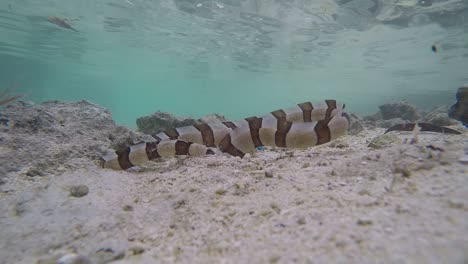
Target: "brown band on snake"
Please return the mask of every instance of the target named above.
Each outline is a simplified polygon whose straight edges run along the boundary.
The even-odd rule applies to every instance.
[[[317,145],[323,144],[329,142],[331,138],[331,134],[328,125],[330,118],[327,118],[329,119],[318,121],[318,122],[314,129],[316,133],[317,137]]]
[[[279,121],[286,121],[287,117],[287,116],[284,110],[277,110],[270,113]]]
[[[262,118],[254,117],[251,117],[244,119],[248,122],[251,136],[253,142],[255,147],[263,146],[263,144],[261,141],[259,133],[259,129],[261,128],[262,124]]]
[[[231,156],[236,156],[243,157],[245,154],[234,146],[231,142],[231,137],[228,133],[228,135],[222,139],[219,145],[220,150],[227,153],[233,155]]]
[[[130,151],[130,147],[127,147],[127,148],[120,150],[116,151],[116,153],[118,156],[118,160],[120,167],[124,170],[134,166],[130,161],[129,156]]]
[[[281,147],[287,147],[286,142],[286,136],[290,129],[292,124],[293,123],[282,120],[279,120],[278,118],[277,129],[277,130],[275,134],[275,142],[276,146]]]
[[[175,154],[178,155],[188,155],[189,153],[189,151],[190,145],[193,143],[189,142],[181,141],[177,140],[175,144]]]
[[[203,142],[204,145],[210,147],[215,147],[215,143],[214,134],[212,129],[208,124],[204,123],[198,125],[194,125],[195,128],[199,130],[202,136]]]
[[[327,105],[328,106],[326,112],[324,121],[325,120],[326,120],[330,119],[332,111],[337,108],[336,101],[337,100],[325,100],[325,101]]]
[[[298,105],[301,109],[303,112],[303,118],[304,122],[311,122],[311,115],[313,108],[313,107],[312,103],[308,102],[306,102],[304,103],[298,104]]]
[[[145,148],[147,156],[149,160],[153,160],[161,157],[158,152],[157,149],[157,143],[155,142],[148,142],[150,143],[146,143],[146,148]]]

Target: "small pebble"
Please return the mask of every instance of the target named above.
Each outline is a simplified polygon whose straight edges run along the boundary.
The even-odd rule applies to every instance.
[[[306,224],[306,221],[304,216],[302,216],[298,218],[297,222],[299,225],[303,225]]]
[[[462,163],[463,164],[468,164],[468,155],[465,155],[459,159],[458,162]]]
[[[306,162],[302,164],[302,168],[308,168],[310,165],[310,163],[308,162]]]
[[[56,263],[59,264],[91,264],[92,262],[88,257],[80,255],[74,254],[76,253],[72,253],[63,256],[59,259],[58,259]]]
[[[463,209],[464,207],[464,203],[461,201],[455,200],[449,199],[451,200],[448,200],[449,207],[455,209]]]
[[[218,195],[223,195],[227,193],[228,192],[224,189],[220,189],[216,190],[215,194]]]
[[[357,224],[362,226],[366,226],[371,225],[373,224],[372,220],[368,219],[358,219]]]
[[[174,203],[173,206],[174,209],[178,209],[182,207],[186,204],[186,202],[183,198],[182,200],[179,200]]]
[[[137,255],[141,254],[146,250],[142,247],[138,246],[134,246],[134,247],[129,248],[129,250],[132,256],[133,255]]]
[[[267,169],[266,171],[265,169],[265,177],[269,178],[273,178],[274,173],[273,172],[271,169]]]
[[[89,188],[85,185],[75,185],[77,186],[72,186],[70,189],[70,195],[74,197],[82,197],[88,194],[89,190]]]
[[[129,212],[129,211],[133,211],[133,207],[130,205],[124,205],[123,208],[123,210]]]
[[[26,175],[31,177],[40,176],[44,176],[47,174],[44,171],[36,169],[33,168],[33,169],[28,170],[26,173]]]

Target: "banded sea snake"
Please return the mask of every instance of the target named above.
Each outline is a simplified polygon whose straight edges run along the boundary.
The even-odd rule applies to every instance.
[[[179,155],[201,156],[214,153],[216,148],[233,156],[243,157],[247,153],[253,152],[259,146],[270,146],[294,148],[305,148],[329,142],[345,134],[350,124],[349,116],[344,111],[345,105],[339,103],[335,100],[325,100],[324,102],[316,103],[306,102],[285,110],[277,110],[261,117],[254,116],[235,122],[224,122],[217,124],[203,124],[170,129],[155,135],[156,141],[137,144],[124,149],[109,153],[103,157],[103,167],[119,170],[124,170],[136,165],[162,157],[168,157]]]

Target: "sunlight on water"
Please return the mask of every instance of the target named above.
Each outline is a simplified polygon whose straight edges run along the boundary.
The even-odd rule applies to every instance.
[[[316,1],[206,0],[195,1],[185,0],[58,1],[7,0],[0,2],[0,74],[3,87],[15,83],[34,101],[53,100],[89,100],[109,108],[117,122],[134,127],[136,118],[160,110],[184,116],[199,116],[210,113],[221,113],[232,119],[263,113],[304,101],[334,98],[345,102],[350,111],[362,113],[374,112],[379,104],[392,100],[405,99],[419,106],[427,108],[452,102],[456,89],[467,82],[468,50],[468,3],[464,1],[390,1],[366,0]],[[76,32],[58,26],[47,21],[48,16],[67,18]],[[430,50],[433,43],[437,48],[437,53]]]

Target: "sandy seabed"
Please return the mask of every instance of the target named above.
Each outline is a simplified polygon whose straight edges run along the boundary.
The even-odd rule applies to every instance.
[[[222,155],[170,158],[126,171],[114,171],[101,168],[85,157],[80,158],[88,165],[79,167],[62,166],[51,158],[56,174],[44,173],[23,169],[9,172],[0,186],[0,263],[270,263],[468,263],[468,216],[467,129],[460,135],[419,133],[415,144],[412,132],[393,132],[382,137],[384,129],[366,129],[357,135],[348,135],[330,143],[304,150],[266,148],[242,159]],[[21,160],[41,142],[41,135],[29,135],[31,145],[19,153],[5,145],[0,147],[0,158],[12,166]],[[1,136],[11,144],[21,142],[22,136],[7,131]],[[85,141],[68,146],[74,154]],[[73,131],[62,124],[56,122],[62,131]],[[90,136],[77,130],[76,136]],[[52,155],[62,157],[63,149]],[[48,132],[51,140],[56,132]]]

